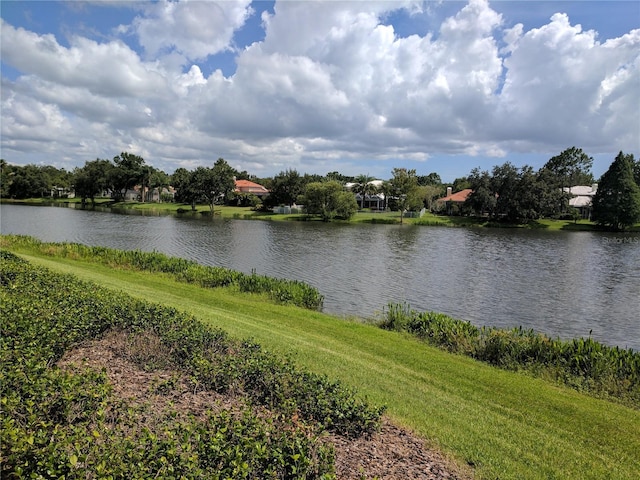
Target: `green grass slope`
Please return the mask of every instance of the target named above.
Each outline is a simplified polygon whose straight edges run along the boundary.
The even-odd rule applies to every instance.
[[[472,465],[478,478],[525,479],[551,478],[640,479],[640,411],[596,399],[519,374],[499,370],[460,356],[451,355],[400,334],[295,307],[272,304],[259,295],[243,295],[223,289],[205,289],[173,281],[165,275],[115,269],[93,263],[44,256],[24,248],[6,247],[32,262],[122,291],[133,296],[162,303],[191,313],[206,323],[222,328],[234,336],[250,337],[270,350],[287,354],[297,363],[315,372],[326,374],[356,388],[372,402],[387,405],[389,414],[395,421],[412,429],[461,463]]]

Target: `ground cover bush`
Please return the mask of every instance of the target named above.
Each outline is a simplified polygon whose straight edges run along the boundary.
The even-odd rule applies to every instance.
[[[453,353],[463,354],[502,368],[512,370],[524,370],[538,376],[556,381],[586,393],[615,400],[635,408],[640,408],[640,352],[607,346],[589,338],[583,338],[564,341],[520,327],[508,330],[491,327],[478,328],[469,322],[461,321],[440,313],[415,311],[406,304],[389,304],[385,310],[379,326],[388,330],[408,332],[424,341]]]
[[[44,243],[31,237],[9,235],[2,237],[4,243],[16,246],[22,245],[49,255],[79,260],[92,261],[117,268],[170,274],[177,280],[195,284],[206,288],[235,287],[246,293],[266,294],[270,299],[280,303],[293,305],[314,310],[321,310],[324,298],[317,289],[303,282],[293,280],[279,279],[258,275],[254,272],[248,274],[221,267],[213,267],[201,265],[193,261],[169,256],[156,252],[129,251],[112,249],[104,247],[93,247],[71,243]]]
[[[170,308],[135,299],[67,275],[60,275],[33,265],[8,252],[0,251],[0,386],[1,478],[285,478],[333,478],[333,450],[317,440],[324,430],[348,436],[365,435],[378,429],[383,408],[370,406],[338,382],[296,368],[290,361],[272,355],[253,342],[233,339],[221,330],[208,328],[194,318]],[[183,418],[170,411],[150,423],[149,412],[113,399],[111,386],[104,372],[89,370],[70,372],[57,368],[56,363],[72,346],[114,330],[131,332],[137,339],[149,335],[159,338],[170,363],[190,377],[194,388],[241,395],[249,402],[239,415],[209,412],[205,419]],[[255,405],[278,413],[269,417],[255,413]],[[144,368],[157,368],[146,356]],[[171,388],[170,381],[161,388]]]

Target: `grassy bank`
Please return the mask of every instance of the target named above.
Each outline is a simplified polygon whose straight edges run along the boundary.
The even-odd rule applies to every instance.
[[[20,254],[30,261],[61,273],[68,273],[141,299],[157,299],[164,305],[188,312],[205,323],[222,329],[239,338],[251,337],[269,350],[290,356],[295,363],[315,373],[325,374],[355,388],[374,405],[386,405],[388,414],[399,423],[409,427],[462,464],[472,465],[478,478],[527,479],[550,478],[637,479],[640,475],[640,411],[583,395],[578,392],[520,374],[497,369],[463,356],[449,354],[401,333],[384,331],[373,326],[350,322],[311,310],[267,302],[263,295],[246,295],[232,289],[205,289],[193,284],[178,282],[168,274],[116,268],[93,261],[48,255],[33,245],[12,243],[2,236],[3,247]]]
[[[465,355],[503,369],[526,372],[537,377],[544,378],[592,395],[620,402],[633,408],[640,409],[640,352],[604,345],[590,338],[584,338],[565,341],[524,328],[502,329],[490,327],[479,328],[466,321],[462,321],[437,312],[419,312],[412,309],[406,304],[389,304],[385,310],[383,318],[378,324],[381,328],[401,332],[407,332],[428,343],[450,352]]]

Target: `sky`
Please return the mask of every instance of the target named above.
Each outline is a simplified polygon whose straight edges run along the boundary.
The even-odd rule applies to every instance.
[[[540,168],[548,159],[575,145],[593,157],[596,179],[605,172],[619,151],[640,156],[640,1],[610,1],[360,1],[79,1],[0,1],[1,106],[0,155],[10,164],[52,165],[71,170],[97,158],[111,159],[122,151],[140,155],[149,164],[170,174],[180,167],[211,166],[222,157],[234,168],[264,178],[287,170],[324,175],[329,172],[389,179],[394,168],[416,169],[418,176],[436,171],[446,183],[469,174],[474,167],[486,170],[506,162]]]

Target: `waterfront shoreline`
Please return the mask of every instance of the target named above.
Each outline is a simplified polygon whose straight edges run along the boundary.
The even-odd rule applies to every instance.
[[[83,207],[79,199],[35,199],[17,200],[0,198],[0,202],[14,205],[63,207],[108,213],[153,216],[170,215],[182,218],[195,218],[200,219],[209,217],[225,219],[274,221],[293,221],[323,223],[321,219],[310,217],[304,214],[279,214],[255,210],[250,207],[217,206],[212,214],[208,205],[197,205],[194,211],[189,204],[169,203],[115,202],[111,199],[101,198],[96,200],[95,206],[88,202]],[[411,226],[489,228],[546,231],[582,231],[612,233],[621,233],[608,230],[588,220],[569,220],[541,219],[532,221],[527,224],[514,224],[491,221],[485,218],[465,216],[447,216],[428,213],[418,218],[400,218],[400,212],[384,212],[359,210],[351,220],[335,220],[330,223],[337,224],[393,224]],[[640,223],[624,231],[623,233],[640,233]]]
[[[387,405],[390,418],[413,431],[462,465],[473,465],[478,478],[547,478],[600,478],[606,474],[620,478],[636,478],[640,465],[632,452],[637,451],[639,439],[620,432],[631,432],[640,425],[639,411],[588,396],[520,373],[503,371],[457,355],[448,354],[404,335],[294,307],[272,304],[255,295],[242,295],[180,283],[158,273],[123,270],[82,260],[22,252],[16,249],[16,253],[33,263],[63,274],[69,274],[139,299],[160,299],[163,305],[193,314],[204,323],[223,329],[236,338],[251,338],[268,349],[288,356],[302,366],[353,386],[374,404]]]

